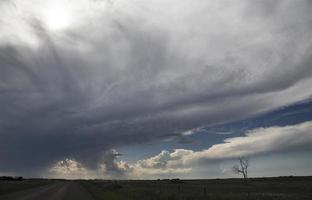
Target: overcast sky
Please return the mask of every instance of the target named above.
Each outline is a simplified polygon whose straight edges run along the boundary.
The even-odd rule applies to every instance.
[[[81,178],[153,178],[170,177],[195,178],[234,177],[231,168],[238,157],[245,156],[251,159],[251,176],[312,175],[312,89],[312,1],[304,0],[148,0],[1,0],[0,5],[0,175],[22,175],[28,177]]]

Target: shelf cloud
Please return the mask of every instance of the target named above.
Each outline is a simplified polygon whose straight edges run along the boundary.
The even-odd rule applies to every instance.
[[[109,177],[138,178],[165,175],[191,173],[194,167],[210,165],[211,163],[237,159],[241,157],[252,157],[267,154],[286,151],[311,148],[312,140],[312,121],[290,126],[261,128],[247,132],[244,136],[225,139],[223,143],[215,144],[209,148],[201,151],[197,151],[182,149],[176,149],[172,152],[164,150],[157,155],[151,157],[143,160],[139,160],[133,163],[128,163],[117,159],[116,155],[120,154],[115,150],[110,150],[105,155],[111,155],[110,159],[106,159],[105,162],[99,163],[99,168],[92,173],[85,169],[74,161],[66,159],[66,160],[57,162],[49,171],[60,172],[55,174],[65,178],[68,174],[72,176],[80,172],[84,172],[77,177],[84,177],[85,174],[91,174],[91,177]],[[111,175],[114,171],[114,176]]]

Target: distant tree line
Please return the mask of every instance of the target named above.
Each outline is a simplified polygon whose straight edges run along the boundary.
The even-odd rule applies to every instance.
[[[0,182],[1,180],[4,181],[23,181],[23,177],[19,176],[19,177],[5,176],[0,176]]]

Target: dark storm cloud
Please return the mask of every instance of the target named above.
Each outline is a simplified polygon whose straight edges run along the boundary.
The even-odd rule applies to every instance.
[[[254,0],[256,1],[249,2],[249,3],[246,8],[247,13],[246,17],[253,17],[254,15],[257,17],[265,17],[263,18],[269,17],[273,15],[277,12],[278,12],[279,7],[283,4],[283,0],[269,0],[264,3],[260,0]]]
[[[258,1],[253,5],[242,0],[234,4],[227,1],[199,1],[198,5],[191,1],[180,2],[173,0],[168,4],[175,4],[175,15],[164,1],[151,1],[149,6],[144,1],[137,0],[130,4],[120,1],[109,4],[98,13],[89,11],[83,20],[60,33],[51,31],[42,18],[25,17],[4,11],[0,16],[7,21],[0,24],[4,30],[0,35],[0,150],[1,161],[0,171],[38,175],[55,162],[67,158],[74,158],[88,168],[97,168],[107,150],[125,145],[145,142],[170,136],[205,125],[225,122],[255,114],[289,104],[311,97],[311,93],[305,89],[311,84],[312,62],[311,20],[310,7],[305,1],[285,1],[281,3]],[[24,13],[21,1],[15,1],[20,13]],[[115,156],[103,160],[114,164]],[[151,13],[146,13],[141,7],[151,8]],[[211,12],[202,10],[202,4]],[[185,13],[185,7],[189,8],[189,13]]]

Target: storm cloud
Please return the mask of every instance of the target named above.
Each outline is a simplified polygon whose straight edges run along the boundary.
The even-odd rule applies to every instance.
[[[66,159],[58,162],[50,169],[56,176],[69,178],[78,177],[85,177],[89,178],[100,177],[104,178],[111,177],[134,178],[149,177],[165,175],[169,176],[187,173],[190,173],[199,166],[204,166],[210,163],[220,163],[227,160],[234,160],[241,157],[252,158],[262,155],[278,152],[307,149],[311,149],[312,137],[312,121],[302,123],[290,126],[261,128],[256,129],[246,132],[244,136],[228,138],[221,143],[212,145],[210,148],[199,151],[195,151],[187,149],[176,149],[172,152],[165,150],[154,156],[132,163],[128,163],[121,160],[116,161],[119,154],[116,150],[110,150],[105,153],[107,159],[105,159],[99,164],[98,169],[89,171],[82,166],[75,160]]]
[[[105,164],[113,170],[117,169],[114,158],[105,156],[107,151],[126,145],[144,143],[204,126],[223,123],[244,118],[311,98],[312,91],[306,89],[312,85],[312,25],[311,4],[309,0],[261,1],[252,2],[242,0],[233,2],[225,0],[217,1],[200,0],[195,2],[191,0],[152,0],[148,2],[141,0],[90,1],[84,0],[66,2],[67,8],[71,14],[70,19],[71,25],[57,30],[47,22],[45,15],[48,11],[44,3],[33,0],[26,3],[20,0],[0,2],[0,160],[1,158],[0,173],[26,173],[35,176],[43,174],[60,160],[71,158],[66,164],[59,163],[60,168],[68,164],[74,167],[76,162],[89,169],[97,169],[103,159],[114,165]]]

